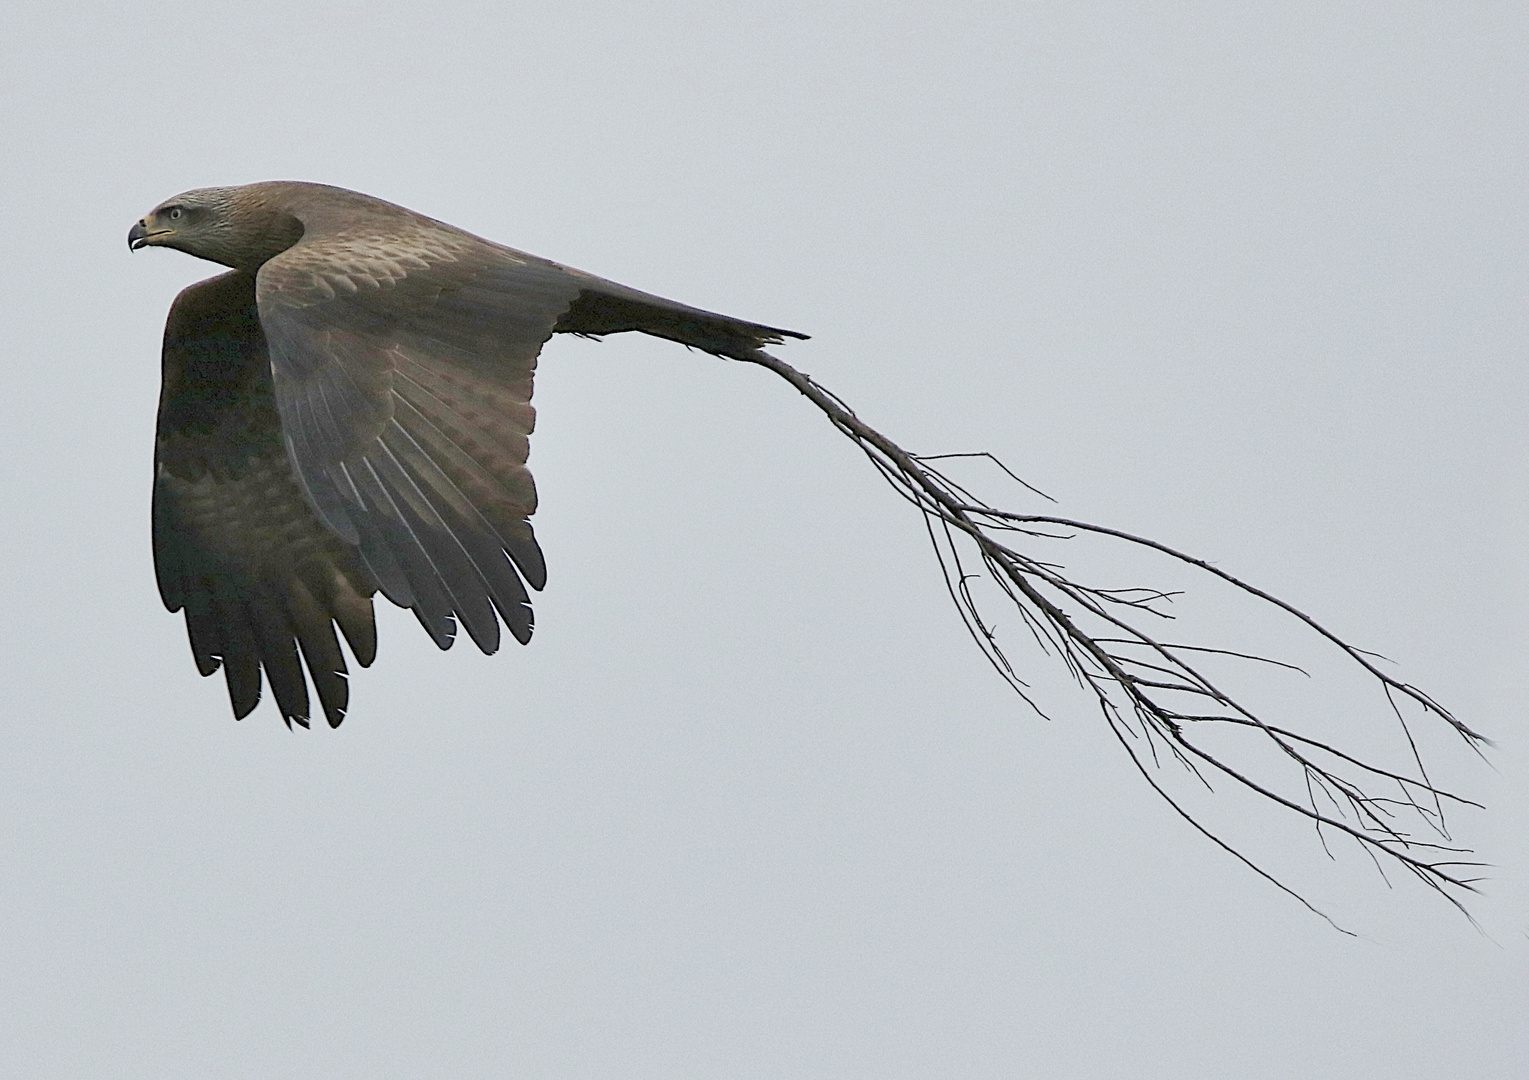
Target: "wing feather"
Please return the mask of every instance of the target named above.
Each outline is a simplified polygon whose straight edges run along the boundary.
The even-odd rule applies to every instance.
[[[524,643],[529,639],[532,627],[528,593],[506,555],[507,541],[405,428],[395,420],[382,437],[383,443],[417,488],[429,491],[432,505],[442,517],[444,526],[462,546],[476,573],[487,587],[489,597],[517,639]]]
[[[295,637],[295,630],[285,603],[279,603],[267,590],[260,590],[243,600],[243,614],[258,652],[259,665],[263,670],[282,715],[306,726],[309,713],[309,697]]]
[[[536,507],[536,490],[524,463],[530,440],[512,432],[498,444],[486,443],[469,426],[482,400],[439,378],[421,364],[400,365],[394,385],[394,417],[426,456],[464,499],[477,511],[532,588],[543,588],[547,572],[528,517]],[[507,395],[500,408],[528,430],[535,421],[530,408]]]
[[[467,553],[468,537],[458,535],[442,515],[450,510],[424,490],[399,460],[385,429],[375,450],[366,456],[376,475],[394,498],[394,504],[414,540],[429,561],[435,574],[448,596],[452,609],[481,650],[488,655],[498,650],[499,642],[498,623],[481,574]],[[459,520],[459,529],[470,530],[471,524]]]
[[[239,580],[237,576],[225,573],[200,583],[210,592],[211,607],[220,632],[221,661],[230,698],[236,719],[244,719],[260,701],[262,685],[259,648],[245,608],[245,600],[250,591],[246,582]]]
[[[423,545],[410,527],[388,487],[378,474],[374,461],[364,456],[352,463],[341,463],[340,467],[363,497],[363,537],[375,534],[385,557],[395,563],[408,583],[414,597],[411,607],[421,624],[440,649],[448,649],[455,640],[456,624],[448,591]]]

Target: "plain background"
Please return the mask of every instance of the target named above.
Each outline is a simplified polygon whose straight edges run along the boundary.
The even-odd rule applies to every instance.
[[[0,632],[0,1074],[22,1077],[1522,1077],[1529,1061],[1529,806],[1523,698],[1529,605],[1525,341],[1529,14],[1522,4],[563,3],[551,4],[13,4],[0,17],[3,621]],[[406,612],[381,611],[381,651],[340,731],[287,732],[269,704],[235,725],[220,678],[202,680],[153,583],[147,518],[159,334],[174,292],[215,269],[172,252],[127,253],[133,220],[177,190],[280,177],[361,188],[515,246],[688,302],[813,334],[781,352],[919,452],[992,450],[1076,515],[1161,538],[1271,588],[1371,648],[1500,743],[1486,765],[1446,738],[1424,735],[1437,775],[1491,807],[1454,817],[1459,836],[1495,865],[1472,926],[1448,905],[1339,844],[1330,862],[1310,829],[1228,795],[1202,802],[1208,814],[1359,937],[1344,937],[1194,834],[1135,777],[1088,702],[1019,636],[1008,640],[1052,717],[1042,721],[1003,687],[962,634],[917,519],[811,407],[770,375],[654,340],[554,341],[543,354],[533,455],[550,576],[530,648],[438,654]],[[1291,696],[1287,716],[1362,744],[1393,734],[1377,695],[1339,681],[1329,696]],[[1301,651],[1301,639],[1207,593],[1210,635]],[[1111,554],[1080,546],[1057,553],[1086,578],[1131,585]],[[963,473],[1014,510],[1042,508],[994,472]]]

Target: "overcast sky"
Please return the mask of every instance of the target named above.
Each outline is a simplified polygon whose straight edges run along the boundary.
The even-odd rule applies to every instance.
[[[1529,1051],[1529,744],[1526,740],[1529,336],[1529,11],[1521,4],[562,4],[11,4],[0,17],[3,395],[0,430],[7,610],[0,632],[0,1072],[32,1078],[711,1077],[1522,1077]],[[553,341],[538,371],[537,527],[551,572],[529,648],[438,653],[406,611],[381,610],[378,664],[358,674],[343,728],[289,733],[270,703],[235,724],[221,679],[197,677],[180,618],[162,610],[152,575],[148,510],[160,332],[173,294],[216,269],[171,251],[126,252],[126,229],[161,199],[193,186],[299,178],[358,188],[521,248],[683,301],[814,335],[781,350],[911,450],[995,452],[1071,514],[1159,538],[1264,585],[1373,650],[1500,744],[1485,764],[1437,732],[1423,737],[1436,777],[1489,804],[1453,824],[1493,867],[1471,924],[1434,896],[1302,826],[1227,795],[1199,805],[1358,937],[1343,936],[1194,833],[1135,775],[1086,698],[1016,633],[1007,640],[1052,718],[1040,720],[986,668],[948,602],[919,520],[806,402],[768,373],[653,340]],[[1341,681],[1273,699],[1285,716],[1366,747],[1393,736],[1381,699]],[[1292,628],[1206,589],[1200,614],[1210,635],[1306,656]],[[1044,551],[1106,585],[1180,580],[1082,545]],[[993,470],[970,478],[1013,510],[1043,508]]]

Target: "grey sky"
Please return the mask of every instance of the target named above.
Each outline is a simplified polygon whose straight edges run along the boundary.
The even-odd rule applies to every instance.
[[[1526,139],[1529,15],[1521,5],[536,4],[13,5],[0,18],[0,183],[8,227],[0,284],[5,380],[0,451],[9,616],[0,623],[0,1071],[28,1077],[1520,1077],[1529,1050],[1529,790],[1521,683],[1529,637]],[[1475,912],[1484,934],[1408,881],[1389,889],[1360,854],[1234,799],[1204,805],[1361,938],[1342,937],[1191,832],[1133,774],[1085,699],[1012,637],[1053,718],[1038,720],[983,665],[948,604],[919,522],[810,406],[768,374],[653,340],[554,341],[542,355],[532,456],[550,576],[530,648],[439,654],[407,613],[382,610],[379,662],[353,679],[352,715],[338,732],[288,733],[269,704],[235,725],[220,680],[197,678],[180,621],[160,607],[148,547],[148,501],[160,329],[173,293],[215,269],[172,252],[126,253],[132,220],[180,189],[282,177],[353,186],[510,244],[676,299],[814,335],[781,351],[910,449],[994,451],[1073,514],[1163,539],[1267,586],[1375,650],[1500,743],[1487,768],[1442,737],[1427,740],[1441,779],[1491,803],[1455,823],[1497,868]],[[1292,715],[1366,744],[1384,709],[1340,683],[1328,699],[1290,690]],[[1209,632],[1302,648],[1211,595],[1198,612]],[[1082,547],[1060,553],[1087,577],[1166,580]],[[971,475],[1016,508],[1035,504],[980,470]]]

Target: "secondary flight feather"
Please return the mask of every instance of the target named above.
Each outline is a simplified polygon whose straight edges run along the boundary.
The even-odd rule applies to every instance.
[[[329,724],[337,727],[348,709],[347,673],[336,626],[363,667],[372,663],[377,645],[371,598],[377,593],[413,612],[439,648],[451,646],[459,623],[485,654],[498,649],[501,623],[523,644],[534,626],[528,591],[544,587],[547,569],[531,526],[537,495],[527,463],[535,415],[531,402],[536,356],[554,332],[594,336],[637,330],[730,358],[759,359],[764,346],[805,335],[689,307],[515,250],[370,196],[314,183],[270,182],[189,191],[165,201],[131,227],[129,247],[169,247],[232,268],[182,291],[167,317],[155,461],[153,540],[157,582],[168,610],[183,612],[194,658],[203,676],[223,669],[236,718],[258,705],[265,679],[286,722],[308,724],[310,680]]]

